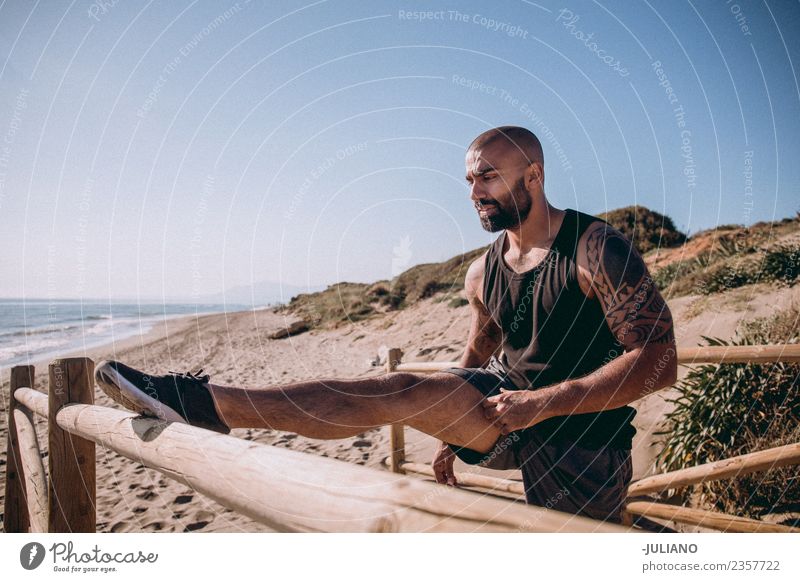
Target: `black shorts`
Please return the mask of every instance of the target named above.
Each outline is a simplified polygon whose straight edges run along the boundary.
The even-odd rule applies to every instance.
[[[631,450],[607,447],[589,449],[563,439],[557,440],[543,436],[533,427],[500,437],[491,451],[484,453],[453,445],[449,446],[463,462],[496,470],[521,469],[527,503],[566,512],[617,523],[621,521],[620,514],[632,475]],[[500,393],[500,388],[511,390],[518,389],[507,377],[494,356],[485,368],[449,368],[442,371],[460,376],[474,386],[487,398]]]

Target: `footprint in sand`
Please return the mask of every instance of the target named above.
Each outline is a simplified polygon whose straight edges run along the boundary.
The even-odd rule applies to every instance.
[[[174,503],[179,504],[183,504],[190,503],[193,499],[193,495],[180,495],[175,498]]]
[[[150,500],[156,497],[157,495],[154,491],[150,490],[146,491],[143,492],[135,496],[139,499],[146,501]]]
[[[286,446],[286,447],[290,446],[291,442],[298,436],[293,434],[291,435],[287,435],[283,436],[277,440],[275,444],[279,446]]]
[[[352,446],[355,447],[359,448],[370,447],[372,446],[372,441],[361,439],[363,440],[357,440],[352,443]]]
[[[113,523],[110,529],[111,533],[116,533],[127,532],[131,530],[131,524],[124,521]]]
[[[192,522],[185,526],[183,531],[186,532],[196,531],[203,528],[212,522],[215,516],[213,513],[205,511],[199,511],[191,516]]]
[[[149,509],[145,506],[137,506],[132,509],[132,510],[134,514],[138,514],[146,512]]]
[[[153,521],[155,522],[150,522],[144,525],[142,528],[143,531],[161,531],[164,527],[164,523],[160,521]]]

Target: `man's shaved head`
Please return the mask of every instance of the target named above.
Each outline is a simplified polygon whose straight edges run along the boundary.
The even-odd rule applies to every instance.
[[[468,150],[485,149],[498,145],[508,151],[514,151],[529,164],[535,162],[544,165],[542,145],[536,135],[526,128],[515,126],[503,126],[491,129],[479,135],[469,146]]]
[[[482,226],[489,232],[518,227],[527,217],[533,206],[533,197],[543,195],[544,174],[542,146],[539,140],[530,130],[515,126],[501,126],[482,133],[471,143],[466,155],[466,180],[470,183],[471,197],[478,211]]]

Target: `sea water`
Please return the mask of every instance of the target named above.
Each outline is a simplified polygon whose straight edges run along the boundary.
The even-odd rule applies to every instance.
[[[0,367],[31,363],[102,345],[148,332],[157,323],[180,316],[239,311],[248,307],[214,304],[136,303],[70,300],[0,299]]]

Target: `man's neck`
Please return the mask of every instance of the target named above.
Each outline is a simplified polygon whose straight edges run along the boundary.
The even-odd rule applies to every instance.
[[[566,212],[550,205],[544,197],[539,197],[532,202],[532,207],[525,221],[515,228],[507,230],[507,237],[510,245],[522,255],[535,248],[548,248],[556,236]]]

